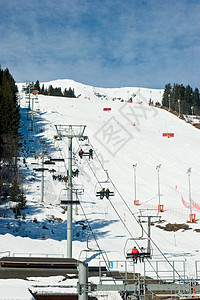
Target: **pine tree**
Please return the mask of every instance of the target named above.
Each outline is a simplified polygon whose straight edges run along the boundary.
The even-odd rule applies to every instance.
[[[195,88],[194,92],[193,89],[188,85],[185,87],[181,84],[182,85],[174,84],[172,89],[171,84],[165,84],[165,89],[163,94],[162,105],[166,107],[169,107],[169,99],[170,101],[170,109],[171,109],[177,112],[179,111],[179,99],[180,101],[181,113],[184,114],[191,114],[192,110],[192,106],[195,114],[200,114],[200,97],[198,88]]]
[[[192,95],[192,99],[194,107],[194,113],[199,115],[200,113],[200,97],[198,88],[195,88],[195,89]]]
[[[17,172],[17,159],[19,148],[19,143],[20,135],[19,137],[20,119],[20,115],[18,103],[16,94],[18,90],[14,80],[10,73],[8,69],[2,70],[0,67],[0,159],[5,162],[4,167],[0,171],[0,187],[4,182],[4,191],[2,190],[3,193],[7,193],[10,189],[10,185],[13,178]],[[5,190],[7,185],[7,191]]]
[[[170,83],[169,83],[165,85],[165,87],[162,100],[162,105],[165,107],[169,107],[169,97],[171,97],[171,92],[172,88]]]
[[[34,85],[34,89],[38,91],[40,94],[40,85],[39,80],[37,80]]]

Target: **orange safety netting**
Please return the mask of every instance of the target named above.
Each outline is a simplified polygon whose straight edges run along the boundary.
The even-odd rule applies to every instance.
[[[191,199],[191,201],[192,205],[195,209],[200,210],[200,204],[197,203]],[[189,202],[187,202],[184,200],[182,194],[181,196],[181,200],[183,204],[186,208],[190,208],[190,206]]]

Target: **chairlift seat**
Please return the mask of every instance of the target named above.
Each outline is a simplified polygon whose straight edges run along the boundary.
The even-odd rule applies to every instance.
[[[114,196],[115,195],[114,192],[110,191],[109,192],[103,191],[105,192],[98,191],[100,192],[96,192],[96,196],[101,198],[99,199],[103,199],[104,197],[104,195],[107,199],[111,196]]]
[[[48,168],[33,168],[34,171],[38,172],[48,170]]]
[[[142,258],[140,259],[147,258],[151,258],[151,253],[149,252],[141,252],[137,253],[127,253],[126,258],[127,259]]]
[[[79,200],[71,200],[73,201],[69,200],[61,200],[61,205],[64,205],[73,204],[71,205],[76,204],[76,205],[81,203],[80,202]]]
[[[53,173],[57,171],[54,169],[48,169],[49,172],[52,173]]]
[[[57,135],[54,135],[54,139],[58,140],[62,140],[62,137]]]
[[[48,160],[43,163],[45,164],[53,164],[54,166],[55,162]]]
[[[50,158],[50,161],[64,161],[64,158]]]
[[[89,152],[85,152],[84,151],[83,156],[90,156],[90,153]]]
[[[88,139],[88,137],[86,136],[82,136],[78,138],[79,141],[83,141]]]
[[[89,152],[85,152],[81,155],[85,156],[89,156]]]

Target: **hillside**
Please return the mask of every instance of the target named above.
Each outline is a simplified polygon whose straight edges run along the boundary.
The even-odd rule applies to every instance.
[[[12,210],[8,210],[7,204],[1,208],[7,215],[1,217],[0,242],[0,252],[7,251],[14,253],[27,253],[59,255],[66,255],[67,212],[59,203],[66,198],[65,183],[53,179],[53,174],[65,176],[67,172],[68,142],[67,137],[60,141],[54,138],[57,134],[55,125],[86,125],[85,133],[89,138],[89,145],[84,142],[73,138],[73,168],[79,168],[79,177],[73,179],[74,187],[84,189],[84,194],[80,196],[81,206],[73,209],[73,258],[87,259],[88,264],[98,264],[100,256],[83,252],[87,249],[87,238],[89,234],[89,247],[96,250],[98,247],[90,232],[92,230],[100,248],[105,251],[109,261],[124,260],[124,253],[135,246],[147,248],[147,239],[126,240],[132,235],[135,239],[142,235],[141,227],[138,223],[138,216],[146,220],[148,216],[152,216],[152,222],[160,219],[160,223],[155,223],[151,225],[152,251],[154,260],[168,259],[186,261],[186,271],[188,276],[194,276],[195,270],[195,261],[200,259],[199,247],[200,239],[199,225],[200,206],[199,175],[200,177],[199,143],[200,131],[174,115],[162,109],[148,105],[150,97],[155,102],[161,102],[163,90],[151,90],[143,88],[125,87],[117,89],[106,89],[87,86],[71,80],[58,80],[44,84],[65,88],[74,88],[75,94],[80,97],[74,99],[39,95],[34,107],[33,120],[33,131],[30,131],[31,121],[27,119],[27,100],[24,93],[20,93],[20,108],[22,121],[21,128],[23,136],[23,149],[20,162],[27,199],[26,218],[22,220],[15,220]],[[51,158],[65,158],[65,163],[56,161],[54,165],[44,165],[48,169],[57,171],[53,173],[47,170],[44,173],[44,202],[41,204],[41,172],[37,172],[33,169],[41,165],[41,146],[45,152],[45,162]],[[196,223],[188,223],[190,213],[188,196],[189,192],[188,176],[187,171],[191,168],[191,181],[192,211],[196,216]],[[108,199],[100,200],[95,194],[103,186],[108,187],[116,194]],[[94,158],[89,161],[87,157],[80,159],[77,152],[82,148],[87,152],[92,146],[94,150]],[[160,183],[160,203],[164,208],[164,212],[158,212],[159,197],[158,192],[158,172],[155,168],[160,165],[159,175]],[[133,166],[136,162],[136,197],[140,205],[134,205],[135,194],[134,183],[134,170]],[[175,229],[175,222],[180,229],[176,231],[167,231],[163,229],[167,224],[171,224],[171,230]],[[163,137],[163,133],[175,133],[173,138]],[[105,183],[107,176],[105,170],[107,170],[112,184]],[[137,263],[136,270],[141,271],[143,266]],[[126,102],[134,94],[133,103]],[[147,232],[147,223],[143,223],[145,232]],[[110,111],[104,111],[103,108],[110,108]],[[18,84],[20,91],[23,84]],[[182,225],[187,224],[189,229]],[[41,140],[45,142],[42,147]]]

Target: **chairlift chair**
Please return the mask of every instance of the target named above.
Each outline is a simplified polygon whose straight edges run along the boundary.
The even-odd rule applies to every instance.
[[[89,144],[87,145],[83,145],[83,147],[81,147],[78,153],[81,159],[82,158],[84,157],[82,156],[88,156],[89,158],[90,160],[90,158],[93,159],[93,152],[94,152],[90,145]],[[80,153],[82,150],[82,154]]]
[[[149,239],[144,237],[143,237],[143,233],[141,237],[132,238],[128,238],[126,241],[124,248],[124,255],[126,259],[132,259],[134,262],[136,258],[139,258],[140,261],[144,261],[145,258],[151,258],[151,253],[148,249],[148,247],[145,247],[144,243],[140,241],[144,241]],[[128,248],[128,242],[132,240],[135,241],[139,241],[135,243],[132,247],[132,248]],[[132,250],[133,248],[135,246],[139,247],[139,253],[132,253]]]
[[[100,181],[96,183],[95,188],[95,195],[101,199],[103,199],[105,196],[108,200],[110,196],[115,196],[115,191],[113,185],[110,180],[109,177],[107,170],[105,170],[107,177],[108,178],[104,181]]]
[[[63,190],[62,188],[59,195],[59,199],[58,199],[60,204],[62,205],[60,206],[67,206],[69,204],[80,204],[80,201],[78,200],[71,200],[73,201],[67,200],[67,197],[66,192],[64,194],[63,191],[66,191],[68,190],[67,188],[63,188]]]

